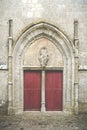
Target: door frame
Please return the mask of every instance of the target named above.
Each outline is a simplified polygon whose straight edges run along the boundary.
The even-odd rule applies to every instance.
[[[44,71],[43,68],[40,67],[27,67],[27,66],[23,66],[23,75],[24,75],[24,71],[41,71],[42,75],[41,75],[41,81],[42,83],[41,83],[41,112],[45,112],[46,111],[46,107],[45,104],[46,104],[46,97],[45,97],[46,91],[45,90],[46,90],[46,88],[45,89],[46,85],[45,85],[44,77],[43,77],[43,73],[42,72],[46,72],[46,71],[62,71],[62,75],[64,75],[64,73],[63,73],[63,67],[45,67]],[[62,79],[62,111],[63,111],[63,79]],[[42,89],[44,89],[44,94]],[[24,82],[24,78],[23,78],[23,82]],[[24,104],[24,100],[23,100],[23,104]],[[23,95],[23,97],[25,96]],[[44,87],[42,88],[42,87]],[[24,93],[24,91],[23,92]],[[24,77],[24,76],[23,76]],[[44,85],[43,85],[44,84]],[[24,98],[23,98],[24,99]]]

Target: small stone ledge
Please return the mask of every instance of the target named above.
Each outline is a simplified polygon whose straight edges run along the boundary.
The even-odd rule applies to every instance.
[[[8,70],[7,65],[4,65],[0,64],[0,70],[7,70],[7,68]]]
[[[87,71],[87,65],[80,65],[79,67],[79,71]]]
[[[87,71],[87,65],[80,65],[79,68],[80,71],[85,71],[83,70]]]

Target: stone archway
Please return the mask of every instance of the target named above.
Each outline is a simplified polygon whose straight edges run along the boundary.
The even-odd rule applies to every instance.
[[[73,43],[70,40],[60,29],[50,24],[44,22],[40,22],[42,23],[39,23],[30,27],[29,27],[25,30],[23,32],[18,38],[14,47],[12,57],[13,55],[13,62],[12,60],[13,66],[12,70],[13,72],[13,83],[12,87],[13,93],[12,95],[9,95],[13,105],[9,106],[9,111],[11,107],[16,113],[18,112],[22,112],[23,110],[23,80],[24,82],[23,77],[23,56],[24,52],[28,46],[30,46],[37,40],[43,38],[47,39],[53,43],[60,52],[63,57],[64,64],[63,73],[63,111],[71,112],[75,111],[76,108],[75,108],[78,103],[78,101],[76,105],[75,96],[75,91],[76,91],[74,86],[75,74],[74,70],[75,62],[74,56],[75,50]]]

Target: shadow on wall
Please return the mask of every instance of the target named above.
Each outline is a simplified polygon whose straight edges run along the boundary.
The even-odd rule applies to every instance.
[[[7,115],[8,111],[7,113],[8,109],[7,111],[8,106],[8,102],[1,99],[0,100],[0,115]]]

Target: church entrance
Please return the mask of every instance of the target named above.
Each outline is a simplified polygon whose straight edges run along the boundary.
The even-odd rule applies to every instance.
[[[12,54],[12,63],[10,63],[10,58],[9,61],[10,65],[9,76],[11,82],[9,82],[8,92],[9,96],[9,105],[8,107],[9,111],[13,111],[10,109],[13,109],[15,113],[19,113],[25,111],[42,111],[40,112],[49,111],[60,111],[67,112],[71,113],[75,111],[78,112],[78,86],[77,81],[78,77],[77,74],[78,70],[77,57],[75,57],[75,48],[73,43],[64,32],[57,27],[48,23],[42,22],[39,23],[35,24],[32,26],[29,25],[21,34],[17,39],[14,46]]]
[[[62,91],[63,75],[62,71],[57,71],[59,70],[53,71],[55,70],[51,70],[47,71],[49,70],[43,71],[45,72],[44,74],[45,78],[44,83],[43,83],[43,78],[44,78],[42,74],[43,72],[41,71],[36,71],[38,70],[32,71],[27,71],[29,70],[25,71],[24,72],[24,111],[41,111],[41,109],[43,106],[43,99],[44,97],[45,110],[48,111],[62,111],[62,98],[63,94],[62,94],[63,92]],[[43,90],[43,85],[44,84],[44,88]],[[43,94],[44,92],[44,96],[43,98]]]

